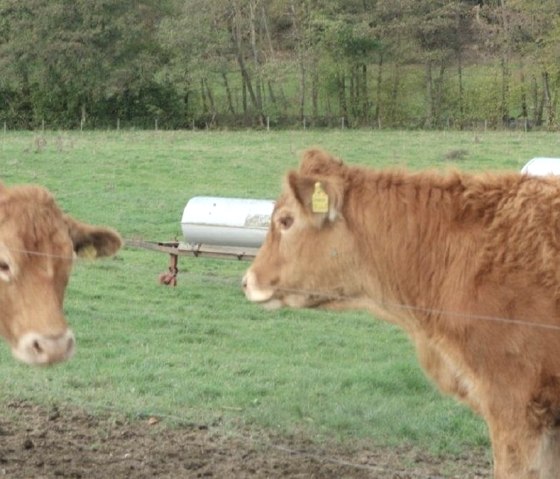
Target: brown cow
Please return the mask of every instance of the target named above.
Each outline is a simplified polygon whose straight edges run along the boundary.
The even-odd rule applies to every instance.
[[[29,364],[49,364],[66,360],[72,356],[75,342],[74,335],[67,325],[62,311],[64,292],[69,279],[74,253],[101,256],[113,255],[121,245],[121,237],[113,230],[84,224],[61,212],[50,193],[44,189],[36,186],[20,186],[8,188],[0,183],[0,335],[8,341],[15,357]]]
[[[443,391],[459,398],[484,417],[488,426],[493,447],[495,478],[560,478],[560,180],[516,174],[477,175],[458,173],[440,174],[429,172],[378,171],[348,166],[319,149],[305,152],[299,171],[289,172],[274,210],[268,236],[242,281],[247,299],[271,307],[289,306],[296,307],[364,308],[403,327],[414,342],[422,367]]]

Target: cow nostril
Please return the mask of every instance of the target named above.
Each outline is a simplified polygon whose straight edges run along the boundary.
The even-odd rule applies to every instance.
[[[52,335],[33,332],[29,332],[20,337],[17,343],[12,349],[13,355],[18,359],[28,364],[39,365],[45,365],[63,361],[69,359],[74,353],[76,340],[71,330],[67,330],[60,335]]]
[[[247,276],[245,275],[242,279],[242,288],[245,289],[247,288],[248,281],[247,280]]]
[[[33,350],[38,354],[40,354],[43,352],[43,348],[42,348],[40,343],[37,339],[33,341],[32,346]]]

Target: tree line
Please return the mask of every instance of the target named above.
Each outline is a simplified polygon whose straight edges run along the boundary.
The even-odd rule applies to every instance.
[[[12,128],[36,128],[43,124],[57,128],[101,128],[123,126],[175,128],[205,127],[326,126],[413,128],[466,128],[483,120],[488,127],[518,126],[557,129],[560,79],[560,2],[553,0],[309,0],[0,0],[0,121]]]

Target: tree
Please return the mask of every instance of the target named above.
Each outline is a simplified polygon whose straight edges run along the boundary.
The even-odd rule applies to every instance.
[[[199,117],[204,117],[204,122],[210,124],[217,111],[214,92],[215,82],[210,80],[217,73],[226,91],[227,107],[230,114],[236,114],[229,79],[232,54],[229,34],[227,26],[231,12],[228,5],[218,2],[209,2],[205,0],[185,0],[176,2],[173,15],[166,18],[160,23],[158,37],[170,60],[164,66],[160,74],[173,84],[184,101],[189,122],[195,121]]]
[[[556,124],[556,113],[560,75],[558,60],[560,53],[560,5],[557,1],[549,0],[528,0],[524,1],[510,0],[509,4],[510,14],[514,21],[510,41],[518,55],[522,59],[524,64],[534,59],[531,63],[538,68],[538,74],[534,78],[533,86],[535,99],[533,103],[534,119],[537,124],[545,122],[548,128],[552,129]],[[527,107],[524,106],[523,116],[527,117]],[[541,84],[540,95],[538,89],[539,82]]]
[[[407,30],[413,35],[414,43],[417,47],[417,57],[423,61],[425,66],[426,104],[424,127],[441,127],[445,116],[445,103],[446,75],[452,65],[457,64],[459,103],[459,117],[462,118],[463,90],[462,78],[463,54],[473,37],[470,35],[472,18],[463,2],[459,1],[437,0],[424,0],[415,3],[410,16]]]
[[[152,81],[159,62],[159,49],[153,38],[157,23],[166,12],[167,3],[153,0],[31,0],[25,3],[14,0],[0,0],[0,16],[2,20],[2,42],[0,48],[0,61],[3,66],[14,65],[13,69],[6,67],[8,82],[21,86],[22,96],[27,96],[27,90],[35,91],[27,100],[32,104],[33,116],[28,122],[37,121],[41,118],[49,118],[55,121],[66,115],[85,122],[90,108],[100,104],[108,95],[123,98],[131,91],[138,91]]]
[[[402,126],[403,118],[411,108],[405,105],[407,104],[402,92],[404,66],[417,61],[417,46],[410,26],[417,24],[415,9],[417,4],[416,0],[387,0],[377,2],[371,21],[373,28],[373,35],[377,40],[379,45],[377,58],[376,113],[376,121],[377,125]],[[387,67],[387,93],[383,92],[384,74],[383,68],[386,64],[391,65]]]
[[[0,0],[0,118],[25,127],[37,126],[44,118],[51,126],[106,125],[108,121],[135,119],[145,125],[158,117],[170,126],[203,125],[263,125],[267,116],[288,126],[297,117],[300,122],[311,115],[316,124],[327,114],[326,126],[344,116],[348,125],[408,126],[441,127],[451,118],[461,129],[469,118],[486,118],[494,124],[510,124],[511,118],[531,116],[535,122],[556,129],[560,75],[557,59],[560,55],[560,4],[553,0],[300,0]]]

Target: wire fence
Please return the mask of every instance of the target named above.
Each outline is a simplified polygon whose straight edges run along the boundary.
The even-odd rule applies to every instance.
[[[359,300],[365,307],[369,305],[386,309],[396,309],[409,312],[475,321],[500,323],[539,329],[550,331],[560,332],[560,325],[535,322],[521,319],[497,316],[475,314],[467,312],[445,310],[392,301],[388,301],[384,298],[362,297],[343,295],[329,291],[283,288],[279,288],[278,292],[300,295],[326,301],[352,301]],[[44,256],[73,261],[89,262],[92,260],[71,256],[63,256],[37,251],[20,249],[6,248],[10,252],[35,256]],[[211,284],[240,287],[240,278],[227,278],[210,275],[199,274],[198,279]],[[154,241],[142,240],[135,239],[124,240],[125,247],[134,250],[147,250],[139,243],[150,244],[158,244]],[[126,269],[139,271],[134,265],[126,264]],[[203,260],[192,254],[193,260]],[[145,265],[140,267],[145,273],[147,269]],[[182,255],[179,248],[176,255]],[[163,255],[159,251],[155,254]],[[147,249],[153,252],[152,248]]]
[[[404,474],[408,477],[417,477],[408,473],[405,466],[396,469],[394,463],[385,465],[377,463],[357,463],[333,455],[319,446],[306,445],[304,449],[295,449],[283,443],[281,439],[266,435],[243,435],[242,440],[246,443],[248,448],[258,448],[258,450],[274,450],[284,454],[288,457],[298,457],[312,460],[320,464],[331,464],[344,468],[365,471],[372,474],[381,474],[392,475],[400,473]],[[142,420],[155,418],[177,426],[186,425],[192,425],[192,419],[180,415],[159,410],[155,407],[149,407],[142,408],[127,409],[126,416]],[[205,273],[196,273],[184,271],[179,274],[184,277],[189,277],[192,281],[221,287],[240,288],[240,278],[229,276],[218,276]],[[91,413],[115,415],[123,415],[123,409],[110,404],[101,402],[92,402],[86,399],[73,398],[71,404],[75,407],[81,408]],[[49,257],[70,261],[84,265],[91,266],[92,260],[73,256],[55,255],[39,251],[14,248],[8,248],[7,251],[19,255],[23,254],[32,256]],[[126,270],[125,275],[132,273],[139,277],[156,276],[157,272],[144,264],[128,263],[124,265],[119,262],[115,264],[115,268]],[[129,243],[138,243],[138,239],[125,241],[124,248],[144,253],[160,255],[163,260],[164,254],[136,246],[131,247]],[[45,388],[42,380],[38,380],[33,390],[40,390]],[[109,465],[113,459],[107,457],[106,461],[100,461],[98,466]],[[180,323],[184,319],[178,316],[174,319]],[[201,258],[192,258],[193,261],[201,261]]]
[[[37,120],[28,124],[6,120],[1,123],[3,132],[25,130],[43,131],[72,130],[88,131],[153,130],[231,130],[252,129],[269,131],[274,130],[341,129],[371,129],[375,130],[388,129],[421,130],[488,131],[493,130],[528,132],[533,131],[551,131],[550,125],[538,124],[526,117],[501,119],[491,118],[475,118],[460,120],[452,117],[444,118],[435,125],[427,126],[424,117],[410,118],[398,122],[372,118],[359,119],[346,116],[334,115],[311,116],[281,115],[268,116],[264,114],[251,115],[208,114],[180,120],[157,116],[141,117],[130,119],[97,119],[93,118],[86,121],[79,119],[62,124],[45,120]]]

